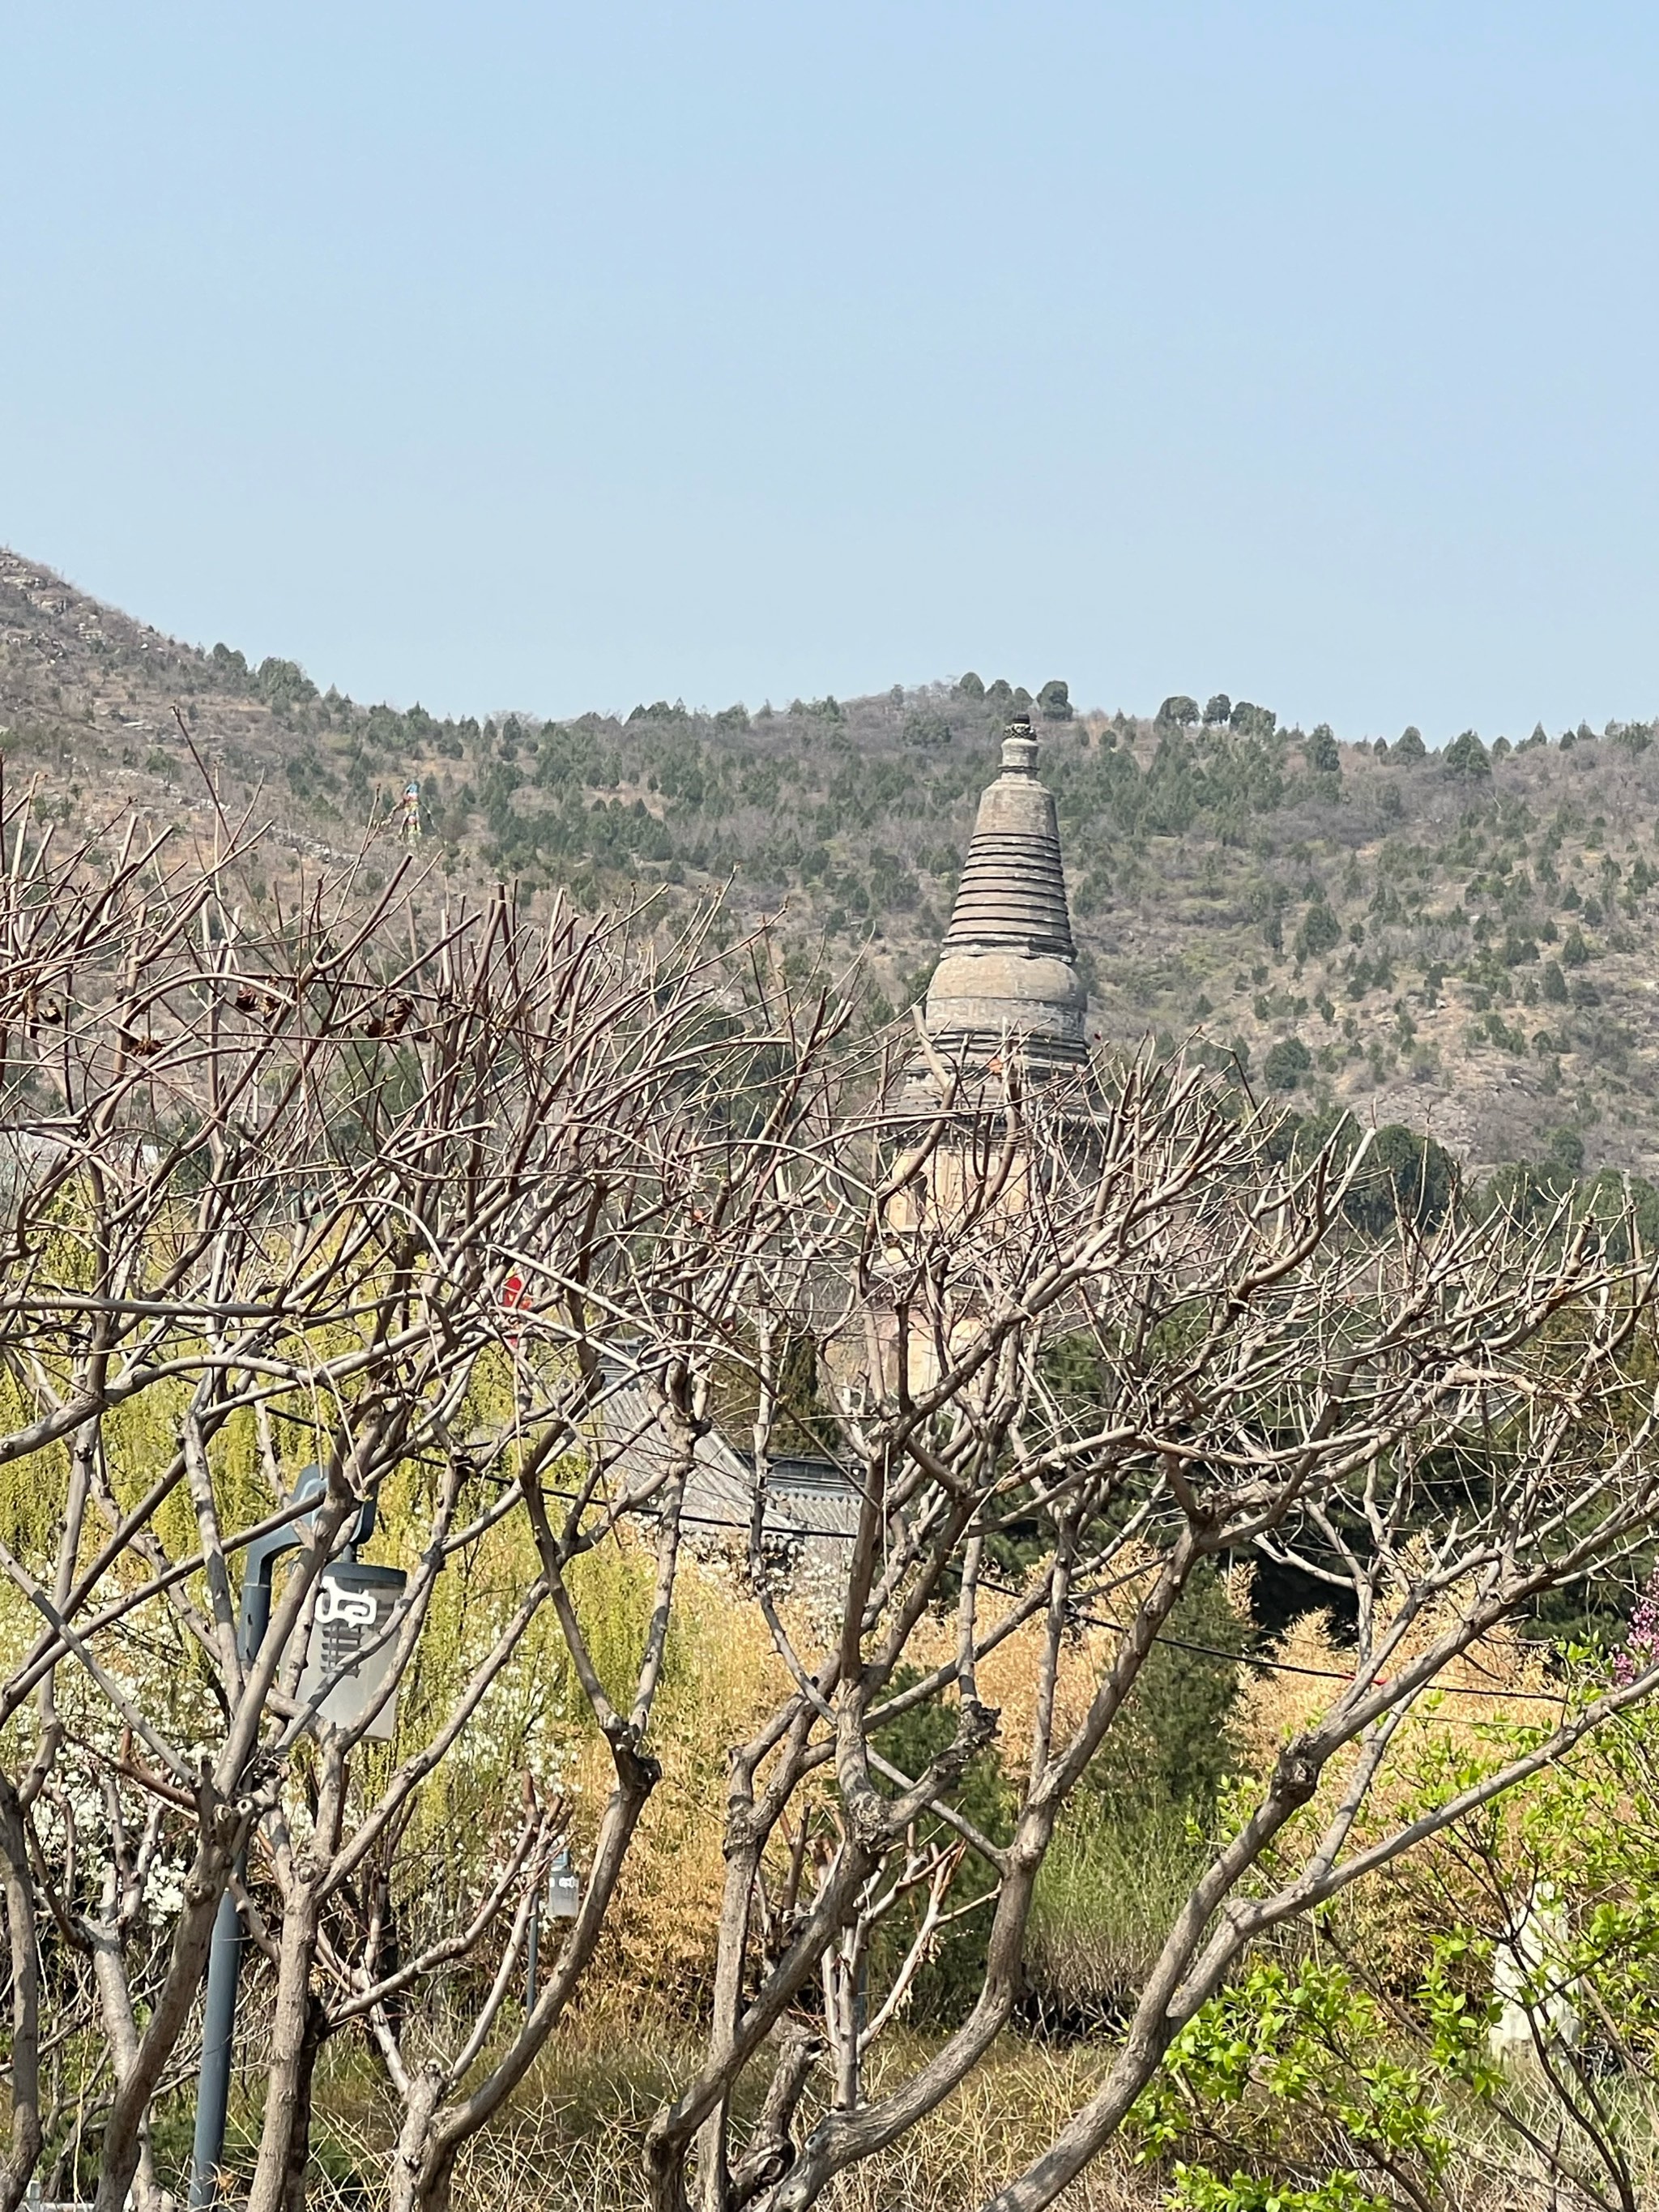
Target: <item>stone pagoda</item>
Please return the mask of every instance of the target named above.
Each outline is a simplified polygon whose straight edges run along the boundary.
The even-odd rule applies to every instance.
[[[1028,719],[1010,723],[1002,744],[1000,773],[984,792],[940,958],[927,992],[923,1024],[935,1058],[951,1071],[960,1070],[963,1092],[969,1095],[1018,1062],[1029,1091],[1066,1079],[1076,1083],[1086,1066],[1086,991],[1077,970],[1054,798],[1036,774],[1039,747]],[[918,1060],[907,1071],[907,1103],[923,1109],[938,1086],[925,1061]]]

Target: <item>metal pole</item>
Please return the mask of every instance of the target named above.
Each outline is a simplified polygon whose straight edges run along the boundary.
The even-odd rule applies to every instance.
[[[191,2212],[204,2212],[220,2201],[220,2179],[227,2126],[239,1976],[246,1940],[240,1915],[228,1882],[220,1901],[210,1942],[204,2006],[203,2054],[199,2075],[188,2202]],[[276,1557],[302,1541],[302,1531],[296,1523],[248,1547],[238,1626],[238,1650],[245,1666],[258,1652],[270,1620],[272,1575]],[[312,1466],[299,1475],[290,1502],[320,1494],[325,1485],[319,1469]],[[245,1885],[247,1854],[243,1850],[234,1863],[233,1880]]]
[[[198,2086],[189,2197],[191,2212],[212,2207],[219,2198],[219,2175],[227,2128],[238,1982],[245,1938],[240,1912],[228,1885],[221,1899],[212,1935],[208,1968],[202,2060]],[[239,1879],[246,1875],[246,1853],[238,1856],[235,1872]]]

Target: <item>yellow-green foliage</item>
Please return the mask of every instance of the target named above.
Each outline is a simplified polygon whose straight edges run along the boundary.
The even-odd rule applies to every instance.
[[[33,1572],[48,1562],[62,1522],[68,1478],[69,1456],[64,1444],[56,1443],[0,1465],[0,1540]],[[0,1433],[12,1435],[31,1425],[44,1411],[9,1371],[0,1368]]]
[[[720,1849],[726,1756],[787,1686],[760,1617],[723,1579],[687,1559],[682,1563],[648,1742],[664,1772],[646,1814],[608,1936],[615,1965],[653,1978],[691,1974],[707,1962],[723,1869]],[[427,1792],[406,1844],[402,1879],[412,1900],[452,1898],[478,1881],[514,1828],[527,1772],[541,1791],[567,1797],[578,1858],[589,1848],[614,1778],[610,1753],[584,1699],[552,1606],[544,1603]],[[508,1624],[540,1566],[526,1517],[512,1515],[440,1577],[415,1664],[400,1698],[397,1743],[364,1757],[362,1781],[372,1789],[379,1770],[428,1740]],[[575,1560],[567,1578],[589,1655],[612,1703],[629,1710],[653,1604],[656,1560],[650,1544],[627,1534],[611,1538]],[[407,1467],[384,1493],[376,1558],[412,1568],[428,1529],[428,1471]],[[569,1489],[580,1468],[551,1469],[549,1487]]]
[[[720,1574],[687,1561],[679,1581],[664,1680],[653,1718],[650,1743],[664,1768],[632,1856],[610,1942],[613,1960],[630,1987],[652,1983],[696,1984],[710,1964],[725,1867],[721,1849],[728,1753],[786,1693],[790,1685],[757,1607]],[[581,1770],[599,1782],[599,1763],[590,1744]]]
[[[0,1540],[27,1571],[41,1580],[48,1578],[63,1521],[68,1480],[69,1455],[61,1442],[0,1465]],[[40,1620],[9,1577],[0,1579],[0,1664],[8,1672],[16,1666],[39,1632]],[[0,1433],[14,1434],[39,1419],[41,1410],[10,1372],[0,1368]]]

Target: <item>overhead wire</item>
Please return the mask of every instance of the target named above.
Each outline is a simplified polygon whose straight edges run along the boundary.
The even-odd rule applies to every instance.
[[[1164,1634],[1156,1639],[1162,1646],[1250,1668],[1261,1674],[1290,1675],[1352,1685],[1358,1677],[1353,1673],[1316,1668],[1217,1646],[1190,1638]],[[1541,1702],[1557,1705],[1564,1703],[1565,1691],[1528,1691],[1465,1685],[1430,1683],[1423,1686],[1437,1694],[1515,1702]],[[760,1534],[794,1541],[853,1541],[855,1531],[791,1524],[763,1526]],[[683,1510],[680,1521],[701,1527],[727,1529],[746,1535],[752,1534],[751,1523],[732,1517]],[[1104,1615],[1079,1613],[1087,1625],[1104,1627],[1121,1635],[1127,1632],[1127,1625]],[[579,1502],[580,1493],[550,1486],[547,1494],[569,1503]],[[483,1480],[505,1483],[508,1479],[475,1468],[474,1474]],[[650,1507],[639,1509],[649,1516]]]

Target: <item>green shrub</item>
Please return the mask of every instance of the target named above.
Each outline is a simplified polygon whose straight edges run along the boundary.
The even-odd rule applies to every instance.
[[[1097,1790],[1085,1790],[1067,1808],[1036,1883],[1027,1952],[1028,1971],[1042,2010],[1077,2015],[1118,2009],[1152,1967],[1174,1917],[1208,1857],[1188,1816],[1171,1805],[1125,1818]]]
[[[1467,778],[1487,777],[1491,772],[1490,758],[1477,733],[1467,729],[1448,745],[1443,755],[1443,765],[1449,773]]]
[[[1280,1091],[1293,1091],[1312,1068],[1313,1056],[1308,1047],[1298,1037],[1292,1036],[1277,1040],[1266,1054],[1263,1069],[1265,1079],[1270,1087]]]
[[[1321,897],[1310,904],[1297,933],[1293,946],[1298,958],[1319,957],[1338,947],[1344,939],[1341,926],[1328,903]]]

